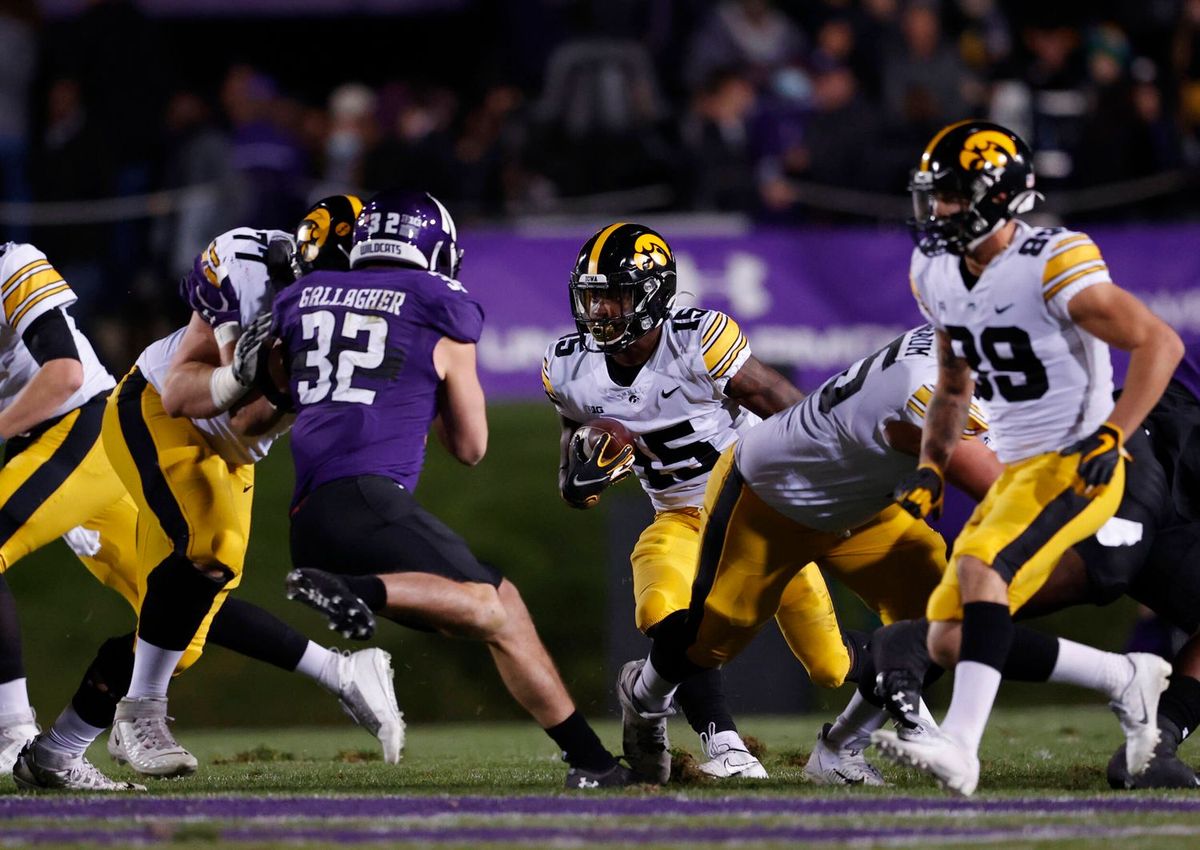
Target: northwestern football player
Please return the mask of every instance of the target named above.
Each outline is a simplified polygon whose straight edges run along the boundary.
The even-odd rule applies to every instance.
[[[919,467],[896,489],[897,502],[919,518],[937,512],[941,503],[945,468],[956,451],[973,392],[988,404],[993,445],[1005,468],[956,540],[950,568],[928,602],[929,649],[936,661],[957,662],[952,703],[940,730],[908,741],[882,729],[872,736],[884,753],[933,775],[943,786],[966,796],[974,792],[979,774],[978,748],[1013,641],[1012,614],[1034,595],[1068,547],[1096,533],[1117,510],[1124,487],[1124,439],[1141,423],[1162,394],[1183,351],[1178,335],[1135,297],[1113,284],[1097,245],[1086,235],[1061,228],[1033,228],[1015,218],[1037,203],[1031,151],[1019,137],[999,125],[969,119],[944,127],[926,146],[911,182],[917,241],[909,274],[919,307],[937,330],[939,375],[925,421]],[[1126,736],[1129,773],[1135,777],[1147,767],[1158,741],[1156,707],[1171,665],[1148,654],[1119,656],[1076,645],[1080,650],[1058,658],[1064,679],[1109,695]],[[1109,344],[1131,352],[1127,388],[1114,406]],[[962,647],[954,658],[948,648],[952,641]]]
[[[282,345],[297,415],[291,442],[296,471],[291,531],[293,570],[288,579],[289,594],[325,614],[337,628],[370,636],[375,612],[404,625],[485,642],[510,693],[561,748],[569,765],[568,788],[628,785],[632,775],[604,747],[571,700],[515,586],[493,568],[478,561],[460,537],[420,506],[413,494],[422,466],[430,426],[448,452],[467,466],[480,462],[488,445],[484,396],[476,373],[475,350],[483,324],[483,311],[457,277],[461,255],[454,221],[440,201],[425,193],[383,192],[366,204],[355,226],[349,273],[314,272],[301,278],[275,300],[274,330]]]

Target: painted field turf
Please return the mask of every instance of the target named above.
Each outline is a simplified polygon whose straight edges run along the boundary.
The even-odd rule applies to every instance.
[[[1118,793],[1107,790],[1102,770],[1120,737],[1116,721],[1102,708],[1045,708],[998,713],[984,742],[984,775],[978,796],[967,801],[949,797],[909,771],[882,766],[893,786],[885,789],[823,789],[804,782],[802,768],[822,717],[747,718],[742,730],[763,743],[770,781],[721,784],[695,779],[683,751],[698,752],[697,739],[683,723],[671,724],[683,781],[669,790],[644,787],[600,794],[560,791],[564,770],[550,742],[529,724],[489,723],[411,727],[405,760],[398,767],[381,764],[366,733],[348,728],[226,731],[180,729],[178,735],[201,758],[201,772],[191,779],[153,782],[150,795],[92,796],[20,795],[6,782],[0,784],[0,845],[49,846],[281,847],[291,846],[570,847],[671,847],[918,846],[1093,847],[1106,840],[1123,848],[1194,847],[1200,845],[1200,793]],[[113,775],[133,776],[111,764],[100,745],[91,757]],[[601,735],[614,746],[620,732],[614,723],[601,724]]]

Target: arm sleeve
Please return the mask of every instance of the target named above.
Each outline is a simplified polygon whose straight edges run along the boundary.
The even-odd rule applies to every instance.
[[[69,359],[80,360],[79,354],[70,325],[61,309],[51,309],[43,313],[27,324],[22,339],[39,366],[56,359]]]
[[[555,392],[550,376],[549,359],[551,355],[548,352],[543,358],[541,375],[543,388],[546,395],[561,416],[565,414],[561,400]]]
[[[1082,290],[1099,283],[1112,282],[1107,267],[1097,246],[1085,233],[1069,233],[1052,244],[1048,250],[1042,278],[1043,296],[1047,308],[1052,315],[1061,320],[1069,320],[1068,305],[1071,299]]]
[[[42,252],[29,245],[22,245],[5,256],[5,268],[7,275],[2,285],[3,311],[4,321],[23,337],[30,326],[36,319],[50,311],[68,306],[76,301],[76,295]]]
[[[735,320],[720,311],[710,311],[702,322],[700,329],[700,347],[705,369],[719,390],[723,392],[728,382],[740,369],[751,355],[751,349],[748,341]]]

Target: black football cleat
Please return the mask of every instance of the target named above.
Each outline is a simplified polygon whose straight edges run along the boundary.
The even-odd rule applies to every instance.
[[[639,784],[640,780],[635,775],[627,766],[617,762],[611,767],[602,771],[593,771],[582,768],[572,767],[567,772],[565,783],[566,788],[572,790],[587,790],[603,788],[618,788]]]
[[[1148,789],[1164,789],[1195,788],[1200,787],[1200,778],[1191,767],[1179,759],[1174,749],[1160,742],[1146,770],[1136,777],[1131,777],[1126,766],[1125,744],[1121,745],[1110,760],[1107,770],[1107,779],[1110,787],[1117,790]]]
[[[293,569],[285,578],[287,598],[300,601],[327,617],[330,629],[335,630],[348,639],[367,640],[373,635],[375,628],[375,617],[364,601],[354,594],[340,576],[320,570],[308,568]]]

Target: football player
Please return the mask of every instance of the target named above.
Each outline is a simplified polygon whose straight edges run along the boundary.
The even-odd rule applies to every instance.
[[[595,233],[580,249],[570,281],[571,307],[578,330],[550,344],[542,363],[542,386],[562,419],[559,485],[563,499],[574,508],[596,505],[602,491],[632,468],[651,501],[656,518],[641,534],[630,558],[633,574],[636,626],[652,640],[665,619],[686,617],[699,548],[700,511],[708,475],[722,452],[748,427],[800,400],[804,395],[785,378],[756,359],[736,321],[722,312],[675,308],[676,259],[665,239],[652,229],[636,223],[614,223]],[[816,569],[803,571],[783,595],[777,619],[785,638],[816,684],[836,688],[846,677],[850,662],[824,582]],[[714,777],[766,778],[766,772],[742,741],[725,700],[718,668],[689,679],[675,697],[697,733],[707,760],[698,769]],[[664,784],[670,776],[670,761],[665,718],[638,718],[635,707],[622,700],[626,731],[625,756],[643,779]],[[598,464],[609,448],[604,444],[585,454],[575,436],[582,422],[598,416],[616,419],[636,434],[636,447],[627,449],[604,470]]]
[[[467,465],[479,463],[487,447],[487,426],[483,392],[476,372],[475,347],[483,325],[482,309],[457,279],[462,254],[449,210],[427,193],[383,192],[367,203],[355,226],[349,273],[314,272],[282,292],[275,302],[275,327],[290,373],[290,392],[298,411],[291,444],[297,474],[290,533],[294,570],[288,577],[289,594],[326,615],[340,629],[355,629],[361,638],[372,634],[374,612],[411,627],[484,641],[508,690],[559,746],[569,764],[567,788],[628,785],[632,775],[604,747],[571,700],[515,586],[492,567],[478,561],[460,537],[421,507],[412,494],[422,468],[430,425],[452,456]]]
[[[943,786],[966,796],[974,792],[979,775],[978,748],[1013,641],[1012,615],[1038,590],[1068,547],[1094,534],[1118,509],[1124,486],[1124,439],[1139,425],[1161,395],[1183,353],[1179,337],[1136,298],[1113,284],[1098,248],[1087,235],[1059,228],[1032,228],[1015,217],[1037,203],[1031,152],[1019,137],[999,125],[969,119],[945,127],[926,146],[912,181],[917,246],[911,264],[912,289],[921,309],[937,330],[939,377],[925,420],[919,467],[895,490],[898,503],[919,518],[940,510],[945,468],[953,456],[973,392],[988,404],[993,444],[1005,468],[954,543],[953,562],[928,604],[930,654],[942,666],[956,666],[952,703],[940,730],[906,741],[887,729],[872,734],[884,753],[935,776]],[[1171,665],[1146,654],[1115,655],[1074,644],[1055,661],[1056,678],[1107,693],[1126,735],[1128,770],[1134,777],[1145,769],[1160,738],[1154,714]],[[1109,344],[1131,352],[1127,388],[1113,407]]]
[[[678,684],[734,659],[773,615],[795,576],[817,567],[835,575],[888,623],[921,611],[945,568],[945,545],[939,533],[891,503],[886,482],[898,482],[916,463],[914,448],[936,376],[933,328],[925,326],[910,331],[827,381],[809,397],[746,431],[717,461],[707,484],[697,567],[686,618],[663,622],[647,661],[620,686],[648,714],[666,709]],[[838,725],[823,730],[805,774],[816,781],[882,784],[882,779],[861,755],[866,742],[886,717],[876,706],[855,704]],[[960,488],[980,496],[995,473],[996,459],[976,436],[986,428],[983,412],[975,408],[961,435],[965,438],[948,474]]]
[[[1200,486],[1200,356],[1190,349],[1175,377],[1140,429],[1135,429],[1126,445],[1133,461],[1128,467],[1124,496],[1115,516],[1095,535],[1070,548],[1038,591],[1017,614],[1018,619],[1048,614],[1068,606],[1084,604],[1107,605],[1125,593],[1144,604],[1168,622],[1192,636],[1176,656],[1171,680],[1158,705],[1158,720],[1162,738],[1147,769],[1135,777],[1128,773],[1123,744],[1108,766],[1109,783],[1120,788],[1189,787],[1200,785],[1195,772],[1175,755],[1180,743],[1200,722],[1200,574],[1195,557],[1200,540],[1200,512],[1195,509],[1194,496]],[[910,722],[896,706],[915,704],[923,682],[939,672],[925,649],[930,622],[924,618],[879,629],[872,638],[874,659],[865,666],[879,669],[880,697],[864,692],[866,698],[888,706],[904,722]],[[1024,650],[1011,653],[1002,671],[1003,678],[1024,681],[1056,681],[1055,668],[1062,653],[1062,641],[1018,626],[1014,631],[1014,646]]]
[[[148,348],[107,406],[104,449],[125,482],[134,487],[137,550],[130,530],[123,558],[137,566],[114,584],[139,612],[137,653],[132,655],[132,635],[105,642],[67,711],[20,756],[13,774],[22,787],[109,790],[136,787],[108,780],[83,758],[84,750],[112,722],[109,752],[147,776],[183,775],[195,771],[196,761],[172,736],[166,724],[166,686],[171,673],[185,669],[200,656],[210,625],[222,644],[248,655],[310,676],[341,697],[348,712],[380,738],[387,762],[398,759],[404,728],[392,689],[389,657],[379,649],[345,656],[310,642],[264,611],[243,603],[224,609],[223,597],[238,580],[248,532],[253,466],[291,421],[263,399],[254,399],[232,415],[225,411],[249,392],[267,323],[256,318],[268,310],[272,292],[267,276],[267,243],[271,237],[289,239],[287,234],[238,229],[220,237],[200,256],[182,291],[195,310],[191,324]],[[317,232],[327,262],[346,264],[349,228],[361,204],[353,197],[335,196],[313,207],[298,230],[298,258],[314,237],[313,221],[327,227]],[[121,540],[100,530],[98,545],[120,548]],[[332,215],[340,215],[341,235],[327,242]]]

